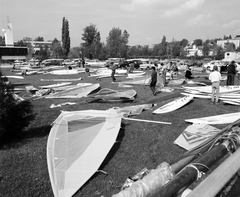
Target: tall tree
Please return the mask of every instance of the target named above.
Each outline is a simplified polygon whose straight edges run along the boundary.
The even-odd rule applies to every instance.
[[[203,56],[207,57],[208,55],[209,57],[210,46],[211,44],[209,40],[206,40],[203,44],[203,51],[202,49],[203,53]]]
[[[84,52],[83,55],[91,59],[93,58],[97,58],[98,59],[99,52],[102,46],[101,41],[100,43],[101,39],[100,33],[97,29],[96,25],[92,24],[91,24],[83,29],[82,40],[86,42],[82,43],[82,47],[81,47]]]
[[[155,56],[159,56],[160,48],[161,47],[160,44],[155,44],[152,50],[152,55]]]
[[[175,58],[180,56],[181,52],[181,46],[179,41],[175,41],[173,44],[172,49],[172,54],[174,58],[175,56]]]
[[[127,43],[128,45],[128,41],[129,35],[128,33],[125,29],[123,33],[122,34],[122,30],[119,29],[114,27],[109,33],[109,35],[107,38],[107,46],[110,58],[111,57],[115,57],[124,58],[122,57],[126,58],[128,48]]]
[[[167,43],[165,35],[164,35],[161,42],[160,47],[159,55],[163,57],[163,58],[166,57],[168,49],[167,45],[168,47],[168,43]]]
[[[65,19],[65,16],[62,21],[62,45],[63,55],[65,59],[67,57],[70,50],[70,42],[69,27],[69,23],[67,19]]]

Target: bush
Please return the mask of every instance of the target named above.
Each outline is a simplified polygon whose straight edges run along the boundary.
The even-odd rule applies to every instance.
[[[33,118],[32,111],[33,113],[33,108],[30,102],[31,101],[25,101],[19,102],[14,99],[13,95],[14,91],[13,90],[13,86],[8,82],[6,77],[1,77],[3,76],[1,70],[0,72],[0,141],[11,140],[16,138],[20,136],[25,128],[29,125],[30,122]]]

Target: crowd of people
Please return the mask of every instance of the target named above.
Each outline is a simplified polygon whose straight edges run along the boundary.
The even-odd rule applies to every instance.
[[[171,80],[175,77],[174,76],[179,74],[178,71],[178,67],[177,63],[171,61],[166,64],[162,63],[159,64],[155,63],[154,64],[151,68],[151,77],[149,83],[149,85],[153,95],[155,96],[157,93],[156,89],[156,85],[158,81],[158,75],[161,81],[160,84],[163,86],[167,85],[166,84],[166,77],[168,72],[169,79]],[[211,99],[212,103],[217,104],[219,101],[219,95],[220,83],[222,78],[221,73],[218,67],[218,66],[215,65],[210,73],[208,77],[212,84],[212,94]],[[237,67],[235,63],[235,61],[232,61],[228,64],[227,69],[227,81],[226,85],[234,85],[235,78],[237,73]],[[190,66],[186,66],[185,77],[186,80],[190,80],[194,78]],[[112,72],[111,76],[113,82],[116,82],[115,74],[116,70],[116,66],[112,62],[111,64],[111,68]],[[134,65],[130,65],[129,72],[130,73],[132,73],[134,69]]]

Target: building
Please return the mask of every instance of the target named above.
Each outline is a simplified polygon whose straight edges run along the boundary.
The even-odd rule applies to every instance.
[[[2,30],[4,32],[5,42],[5,46],[0,46],[0,61],[2,62],[6,62],[11,61],[9,62],[16,60],[20,60],[26,59],[26,55],[28,54],[28,50],[27,47],[18,47],[14,46],[13,35],[13,30],[12,25],[10,21],[8,21],[8,23],[7,28]]]
[[[185,56],[190,57],[199,56],[203,56],[203,50],[202,52],[203,47],[201,46],[197,47],[195,44],[191,43],[187,45],[184,49],[187,53],[187,55]]]
[[[52,45],[52,41],[32,41],[28,42],[30,43],[33,49],[34,53],[38,53],[42,47],[43,50],[44,49],[46,48],[50,51]]]
[[[229,62],[233,60],[237,62],[240,62],[240,52],[225,52],[223,61]]]
[[[220,40],[217,41],[217,45],[223,47],[224,49],[225,44],[228,43],[234,43],[234,44],[237,49],[240,45],[240,37],[238,34],[234,39],[230,39]]]

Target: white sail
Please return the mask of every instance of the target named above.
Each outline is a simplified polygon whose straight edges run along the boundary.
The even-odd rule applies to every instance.
[[[48,169],[54,196],[59,197],[65,197],[72,196],[98,169],[104,159],[115,142],[117,136],[120,129],[121,121],[121,116],[113,110],[101,111],[103,110],[86,110],[84,111],[62,112],[54,122],[48,138],[47,147],[47,159]]]

